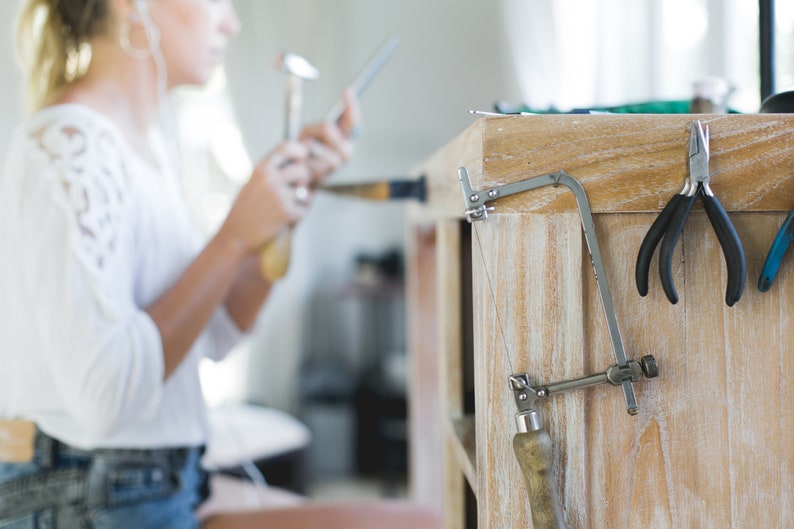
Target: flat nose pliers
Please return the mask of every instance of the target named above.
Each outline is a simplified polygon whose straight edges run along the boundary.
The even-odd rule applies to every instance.
[[[709,132],[707,124],[704,132],[702,123],[698,120],[692,123],[689,142],[689,175],[682,190],[671,199],[651,226],[640,247],[635,268],[635,279],[640,296],[645,296],[648,291],[648,277],[651,258],[658,244],[662,240],[659,261],[660,278],[665,293],[669,301],[674,304],[679,300],[673,283],[672,272],[673,251],[697,196],[701,198],[705,210],[721,245],[727,266],[728,276],[725,301],[728,306],[734,305],[741,298],[746,278],[746,262],[743,247],[736,231],[722,205],[710,188],[709,163]]]

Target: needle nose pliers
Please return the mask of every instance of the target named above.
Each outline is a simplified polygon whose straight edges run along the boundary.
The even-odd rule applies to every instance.
[[[673,304],[677,303],[678,296],[673,283],[672,272],[673,251],[697,196],[699,196],[710,221],[721,245],[725,258],[728,274],[725,302],[729,306],[733,305],[741,298],[746,278],[746,261],[742,244],[734,227],[720,202],[709,187],[709,132],[707,124],[704,132],[702,123],[698,120],[692,123],[689,142],[689,175],[682,190],[671,199],[651,226],[640,247],[635,268],[635,279],[640,296],[645,296],[648,291],[648,276],[651,258],[658,244],[662,241],[659,262],[660,279],[667,298]]]

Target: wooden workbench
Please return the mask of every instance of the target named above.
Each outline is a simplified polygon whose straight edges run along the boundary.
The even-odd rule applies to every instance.
[[[457,167],[467,167],[476,191],[560,170],[581,181],[587,193],[628,358],[654,354],[660,365],[660,377],[635,383],[640,412],[629,416],[619,387],[602,386],[554,396],[537,406],[554,444],[554,470],[568,528],[792,528],[794,512],[794,328],[794,255],[786,257],[771,291],[762,294],[755,288],[766,253],[786,213],[794,206],[794,115],[549,115],[481,118],[415,171],[428,177],[429,201],[410,210],[408,234],[409,326],[412,367],[410,396],[412,489],[415,496],[444,510],[447,527],[489,529],[532,527],[527,493],[511,447],[516,407],[506,378],[512,371],[528,373],[535,383],[549,383],[603,371],[615,362],[573,195],[566,188],[545,188],[495,200],[489,219],[469,225],[463,218],[464,200],[457,178]],[[634,283],[634,266],[639,245],[658,212],[681,187],[686,176],[688,128],[693,119],[701,119],[711,130],[711,187],[726,208],[745,246],[748,275],[743,297],[733,308],[725,306],[726,271],[720,246],[698,201],[674,255],[674,279],[681,300],[674,306],[667,301],[659,283],[657,257],[651,263],[650,294],[640,298]]]

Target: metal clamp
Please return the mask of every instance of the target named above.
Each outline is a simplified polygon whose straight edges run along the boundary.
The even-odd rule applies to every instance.
[[[472,189],[468,172],[466,168],[460,167],[458,171],[458,179],[461,185],[466,206],[464,214],[469,222],[484,220],[488,217],[488,213],[494,210],[494,207],[487,207],[487,203],[495,199],[515,194],[550,185],[557,186],[564,177],[574,180],[562,171],[534,177],[526,180],[480,191],[476,191]]]
[[[516,405],[519,411],[517,418],[519,431],[533,431],[537,422],[537,415],[533,407],[535,402],[553,395],[569,391],[606,384],[614,386],[621,386],[626,382],[631,383],[640,380],[643,376],[647,378],[655,378],[659,374],[657,361],[653,355],[644,355],[640,361],[632,360],[623,365],[614,365],[608,368],[604,372],[571,380],[534,386],[530,382],[529,375],[525,373],[514,374],[509,377],[510,386],[514,393]]]

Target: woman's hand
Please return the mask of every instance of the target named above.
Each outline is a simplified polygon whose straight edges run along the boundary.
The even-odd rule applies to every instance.
[[[331,173],[341,167],[353,156],[353,143],[351,136],[360,123],[360,108],[351,89],[344,92],[345,110],[337,123],[323,123],[307,126],[302,132],[298,141],[288,141],[279,145],[255,167],[250,179],[240,191],[223,225],[219,231],[219,235],[227,236],[240,245],[245,253],[252,253],[259,249],[285,226],[297,223],[306,213],[310,202],[312,184],[320,183]]]
[[[336,123],[320,123],[307,126],[302,130],[299,139],[308,146],[310,154],[308,164],[311,171],[311,180],[313,184],[319,184],[330,174],[341,168],[353,156],[355,133],[360,125],[361,117],[360,108],[352,90],[348,89],[342,95],[345,105],[345,110]]]
[[[229,237],[247,253],[255,252],[287,225],[294,224],[304,216],[308,207],[308,188],[312,180],[312,172],[308,164],[310,149],[304,142],[292,141],[282,143],[256,165],[249,180],[241,189],[219,233]]]

